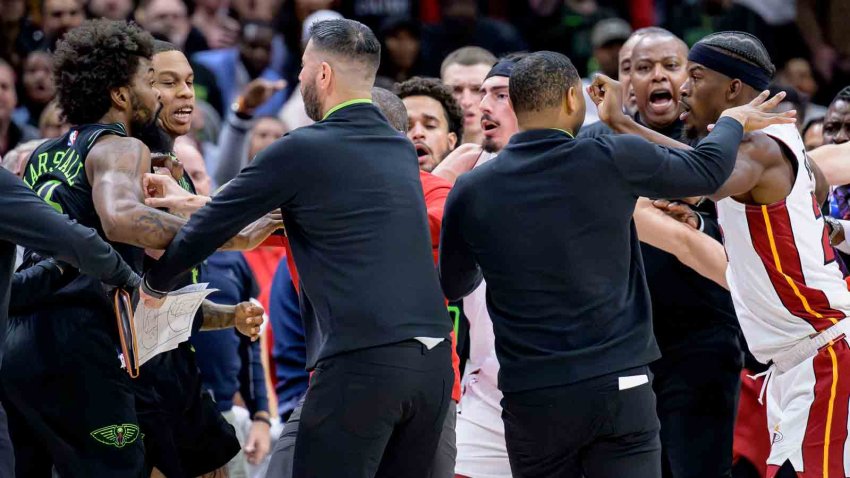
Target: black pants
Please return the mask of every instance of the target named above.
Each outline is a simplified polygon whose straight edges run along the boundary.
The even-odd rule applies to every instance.
[[[453,383],[450,342],[445,340],[430,350],[416,340],[409,340],[401,343],[361,350],[335,356],[319,362],[310,381],[296,439],[293,472],[294,478],[360,478],[385,477],[427,478],[442,429]]]
[[[129,376],[122,370],[114,340],[109,331],[110,324],[114,329],[114,318],[95,313],[87,309],[69,308],[42,315],[11,319],[5,344],[6,348],[1,371],[4,405],[8,413],[10,432],[15,451],[16,477],[50,477],[52,465],[63,478],[114,477],[140,478],[144,476],[144,449]]]
[[[653,387],[658,399],[657,410],[661,424],[662,468],[664,478],[727,478],[732,476],[732,446],[742,364],[742,356],[736,330],[713,329],[705,332],[712,335],[701,341],[697,337],[702,331],[691,332],[691,338],[682,338],[682,345],[662,349],[663,357],[651,365],[654,376]]]
[[[650,384],[651,377],[648,367],[644,366],[567,385],[513,393],[505,393],[502,401],[507,450],[514,478],[657,478],[661,475],[660,461],[659,423],[655,411],[655,397]],[[641,384],[640,376],[646,376],[647,382]]]
[[[233,427],[222,416],[208,392],[202,392],[200,372],[197,367],[192,347],[186,342],[175,349],[160,354],[142,366],[139,377],[133,381],[139,425],[144,437],[147,473],[155,467],[169,478],[193,478],[216,470],[227,464],[241,449]]]

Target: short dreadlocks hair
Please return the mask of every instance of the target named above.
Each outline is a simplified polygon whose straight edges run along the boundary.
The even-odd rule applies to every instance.
[[[760,40],[756,37],[748,33],[735,31],[726,31],[708,35],[696,43],[703,44],[728,55],[756,66],[768,73],[771,78],[775,75],[776,69],[771,60],[768,51]]]
[[[83,124],[96,122],[108,112],[111,106],[110,91],[116,88],[130,85],[137,71],[141,57],[150,59],[153,53],[153,38],[137,26],[126,22],[100,19],[86,21],[80,26],[68,32],[58,44],[54,56],[54,74],[57,85],[58,102],[68,121],[72,124]]]
[[[463,113],[459,105],[452,95],[450,90],[437,79],[433,78],[414,77],[397,85],[396,89],[399,97],[403,99],[412,96],[427,96],[439,102],[442,106],[447,119],[449,132],[455,133],[458,139],[462,138],[463,132]]]

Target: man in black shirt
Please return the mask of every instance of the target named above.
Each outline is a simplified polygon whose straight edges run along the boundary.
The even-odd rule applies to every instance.
[[[673,478],[730,476],[732,465],[732,443],[742,363],[740,332],[729,292],[682,263],[673,255],[646,244],[641,248],[652,305],[654,331],[662,356],[650,366],[654,375],[653,387],[658,399],[657,409],[661,424],[662,460],[663,476]],[[683,122],[679,118],[680,87],[687,79],[687,45],[671,33],[660,29],[654,29],[644,34],[634,46],[631,60],[630,83],[634,92],[637,106],[636,121],[674,140],[682,137]],[[718,241],[722,240],[714,206],[711,201],[701,201],[696,209],[700,229]],[[583,130],[580,138],[590,132]],[[609,128],[604,134],[614,134]]]
[[[303,410],[295,448],[294,477],[394,476],[427,477],[443,423],[452,384],[450,325],[432,261],[429,233],[415,150],[409,141],[392,128],[370,99],[381,48],[370,29],[349,19],[315,23],[304,55],[300,81],[307,114],[318,123],[292,132],[265,150],[206,206],[195,213],[147,275],[144,298],[154,306],[162,291],[171,289],[174,276],[206,258],[228,236],[262,214],[280,207],[301,280],[300,296],[307,343],[307,368],[314,371]],[[341,451],[329,460],[328,450]]]
[[[450,300],[472,292],[484,275],[488,285],[487,302],[495,331],[508,451],[514,476],[660,477],[660,449],[654,395],[649,384],[649,364],[660,356],[652,332],[649,300],[637,237],[631,219],[638,195],[685,197],[713,192],[731,174],[744,126],[758,127],[775,116],[764,112],[777,102],[764,103],[764,95],[746,106],[726,111],[709,136],[689,154],[653,145],[632,136],[610,136],[589,140],[573,140],[584,118],[585,106],[578,74],[566,56],[550,52],[537,52],[517,63],[510,77],[510,97],[521,129],[496,159],[459,178],[448,199],[443,226],[440,267],[443,290]]]

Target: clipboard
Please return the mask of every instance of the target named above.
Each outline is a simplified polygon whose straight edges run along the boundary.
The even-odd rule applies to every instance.
[[[121,347],[121,351],[123,359],[124,367],[131,378],[137,378],[139,374],[138,356],[137,354],[138,346],[134,331],[135,329],[134,323],[133,306],[130,294],[121,288],[116,288],[113,297],[113,303]]]

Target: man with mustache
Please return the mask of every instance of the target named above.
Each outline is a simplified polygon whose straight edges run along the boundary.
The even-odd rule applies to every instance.
[[[450,153],[455,149],[463,135],[462,112],[448,90],[436,79],[415,77],[398,85],[398,95],[403,101],[407,111],[408,121],[407,137],[414,143],[419,160],[420,170],[430,173]]]
[[[828,185],[820,169],[809,160],[798,131],[791,124],[782,124],[748,136],[740,146],[736,168],[729,180],[714,194],[729,260],[728,277],[736,312],[751,352],[759,362],[771,364],[763,390],[767,395],[768,428],[772,438],[767,474],[772,478],[786,462],[803,478],[843,474],[845,469],[844,442],[848,433],[847,408],[849,391],[839,379],[850,364],[850,355],[844,331],[850,323],[843,320],[850,311],[850,295],[836,261],[820,206],[828,194]],[[757,38],[743,32],[721,32],[704,37],[689,52],[688,80],[682,87],[683,118],[688,138],[702,138],[723,108],[746,103],[766,87],[775,70],[763,45]],[[617,131],[636,133],[671,147],[688,148],[625,118],[610,102],[602,113]],[[618,98],[621,89],[609,79],[599,78],[593,89],[593,95],[602,96],[601,88]]]

